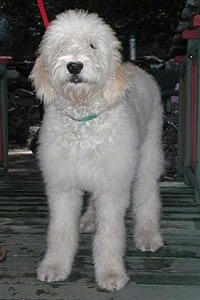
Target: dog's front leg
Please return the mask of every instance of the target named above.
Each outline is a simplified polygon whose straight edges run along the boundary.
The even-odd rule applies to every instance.
[[[93,251],[96,275],[96,279],[99,287],[108,290],[119,290],[127,283],[128,279],[125,269],[124,265],[123,258],[125,251],[125,242],[126,234],[125,227],[124,218],[129,196],[128,191],[125,196],[124,193],[112,194],[107,193],[98,199],[96,205],[96,210],[97,226],[96,235],[94,241],[94,246]]]
[[[50,195],[48,199],[49,203],[50,215],[50,221],[48,230],[47,245],[47,249],[44,260],[40,264],[37,271],[38,277],[41,281],[49,281],[47,282],[63,280],[68,277],[71,271],[73,261],[77,248],[78,244],[79,222],[81,203],[81,196],[74,190],[69,191],[71,192],[65,193],[66,192],[61,193],[60,191],[49,193]]]

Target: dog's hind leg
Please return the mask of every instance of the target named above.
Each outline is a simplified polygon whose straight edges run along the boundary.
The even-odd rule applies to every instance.
[[[80,222],[80,231],[83,233],[93,233],[95,230],[95,205],[94,200],[91,195],[88,200],[89,202],[89,203],[88,207],[86,211],[82,216]]]
[[[159,114],[152,119],[148,127],[147,133],[140,150],[138,170],[136,180],[133,189],[133,202],[135,226],[134,231],[134,239],[136,247],[143,251],[155,251],[163,245],[163,241],[160,229],[160,216],[161,206],[159,190],[159,179],[163,170],[163,153],[161,145],[161,132],[162,128]]]

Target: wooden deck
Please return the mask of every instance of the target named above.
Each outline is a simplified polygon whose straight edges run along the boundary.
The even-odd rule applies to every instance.
[[[33,157],[30,153],[10,153],[10,167],[9,176],[6,182],[0,182],[0,244],[4,244],[8,251],[6,260],[0,263],[0,300],[7,300],[38,299],[59,300],[162,300],[200,300],[200,206],[193,202],[193,189],[177,184],[176,189],[172,183],[172,188],[165,184],[161,187],[163,203],[162,230],[165,238],[165,246],[156,253],[143,253],[135,249],[132,239],[131,218],[130,212],[127,213],[127,250],[125,258],[128,273],[131,279],[127,286],[122,290],[114,292],[108,292],[100,291],[96,286],[94,279],[94,273],[91,250],[92,234],[81,234],[79,251],[76,257],[71,276],[65,281],[51,284],[39,282],[36,278],[35,269],[45,250],[45,242],[48,214],[42,181]]]

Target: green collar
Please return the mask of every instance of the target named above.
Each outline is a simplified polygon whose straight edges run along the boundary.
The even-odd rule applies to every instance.
[[[70,117],[72,120],[80,122],[86,122],[94,119],[99,115],[95,114],[89,114],[91,115],[87,115],[82,118],[76,118],[70,115],[67,116]]]

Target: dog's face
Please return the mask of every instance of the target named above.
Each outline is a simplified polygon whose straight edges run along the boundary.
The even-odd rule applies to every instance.
[[[121,62],[120,48],[121,46],[112,29],[100,18],[95,14],[87,14],[86,12],[78,11],[67,11],[57,16],[57,17],[49,26],[42,40],[40,47],[40,56],[39,58],[48,74],[48,80],[54,90],[59,92],[65,97],[71,91],[80,91],[92,89],[92,85],[96,89],[104,87],[106,83],[113,75]]]

